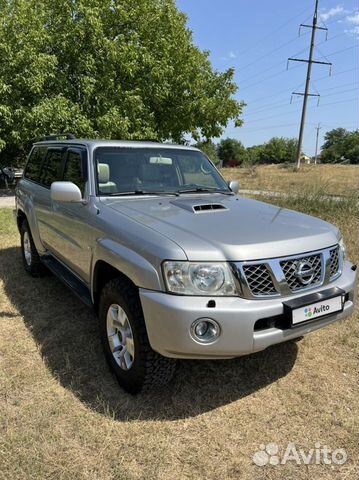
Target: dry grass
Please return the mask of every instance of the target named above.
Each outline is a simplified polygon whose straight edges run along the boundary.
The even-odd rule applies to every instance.
[[[358,382],[358,312],[350,318],[308,336],[301,342],[283,344],[254,355],[229,361],[182,362],[173,385],[155,395],[131,397],[120,388],[106,366],[98,337],[96,319],[56,278],[32,279],[24,273],[20,258],[18,235],[11,223],[11,211],[0,210],[0,400],[0,479],[112,480],[159,479],[296,479],[333,480],[358,478],[358,429],[359,407]],[[285,465],[260,467],[253,465],[252,458],[261,443],[276,442],[283,450],[289,441],[305,449],[314,448],[315,441],[333,448],[346,448],[349,461],[344,466],[322,465],[298,465],[291,461]],[[342,228],[353,260],[359,262],[357,207],[352,206],[345,216],[339,203],[324,202],[322,206],[308,202],[302,207],[307,211],[321,211],[321,216],[336,223]],[[284,205],[293,206],[290,199],[277,199]]]
[[[359,188],[359,165],[303,165],[301,169],[297,172],[294,171],[292,166],[287,167],[278,165],[263,165],[258,167],[248,168],[226,168],[222,169],[222,173],[227,180],[239,180],[242,189],[268,190],[283,192],[301,191],[307,187],[312,188],[316,188],[320,187],[326,194],[341,195],[358,196]]]

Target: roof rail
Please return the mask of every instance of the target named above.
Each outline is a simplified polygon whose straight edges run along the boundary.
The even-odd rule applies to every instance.
[[[76,137],[74,134],[70,133],[60,133],[58,134],[54,134],[47,136],[41,138],[40,141],[59,140],[68,140],[75,139]]]
[[[140,138],[137,140],[135,141],[146,142],[161,143],[157,138],[156,138]]]

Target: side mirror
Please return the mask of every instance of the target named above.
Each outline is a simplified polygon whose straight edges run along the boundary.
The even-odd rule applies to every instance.
[[[233,193],[237,194],[239,190],[240,186],[239,182],[237,181],[231,180],[233,181],[230,181],[228,185],[229,185],[229,187],[232,191]]]
[[[63,181],[56,181],[51,184],[50,193],[51,191],[51,200],[59,202],[63,202],[82,203],[82,195],[80,190],[77,185],[71,182]]]

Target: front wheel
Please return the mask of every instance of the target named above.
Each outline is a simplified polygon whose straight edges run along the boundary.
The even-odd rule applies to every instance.
[[[124,389],[133,394],[154,389],[169,382],[173,376],[176,364],[175,360],[166,358],[153,351],[149,343],[142,310],[137,289],[132,285],[118,278],[109,282],[102,291],[99,308],[99,314],[101,337],[107,361],[114,372],[120,384]]]

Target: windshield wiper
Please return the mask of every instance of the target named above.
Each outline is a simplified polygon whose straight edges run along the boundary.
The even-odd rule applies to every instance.
[[[198,187],[190,187],[192,188],[178,190],[179,195],[180,194],[185,193],[221,193],[227,195],[233,195],[233,192],[225,190],[218,189],[209,187],[202,187],[196,186]]]
[[[155,196],[168,195],[179,196],[179,193],[175,191],[156,191],[138,190],[134,190],[136,191],[118,192],[112,192],[105,195],[112,196],[127,196],[146,195],[157,195]]]

